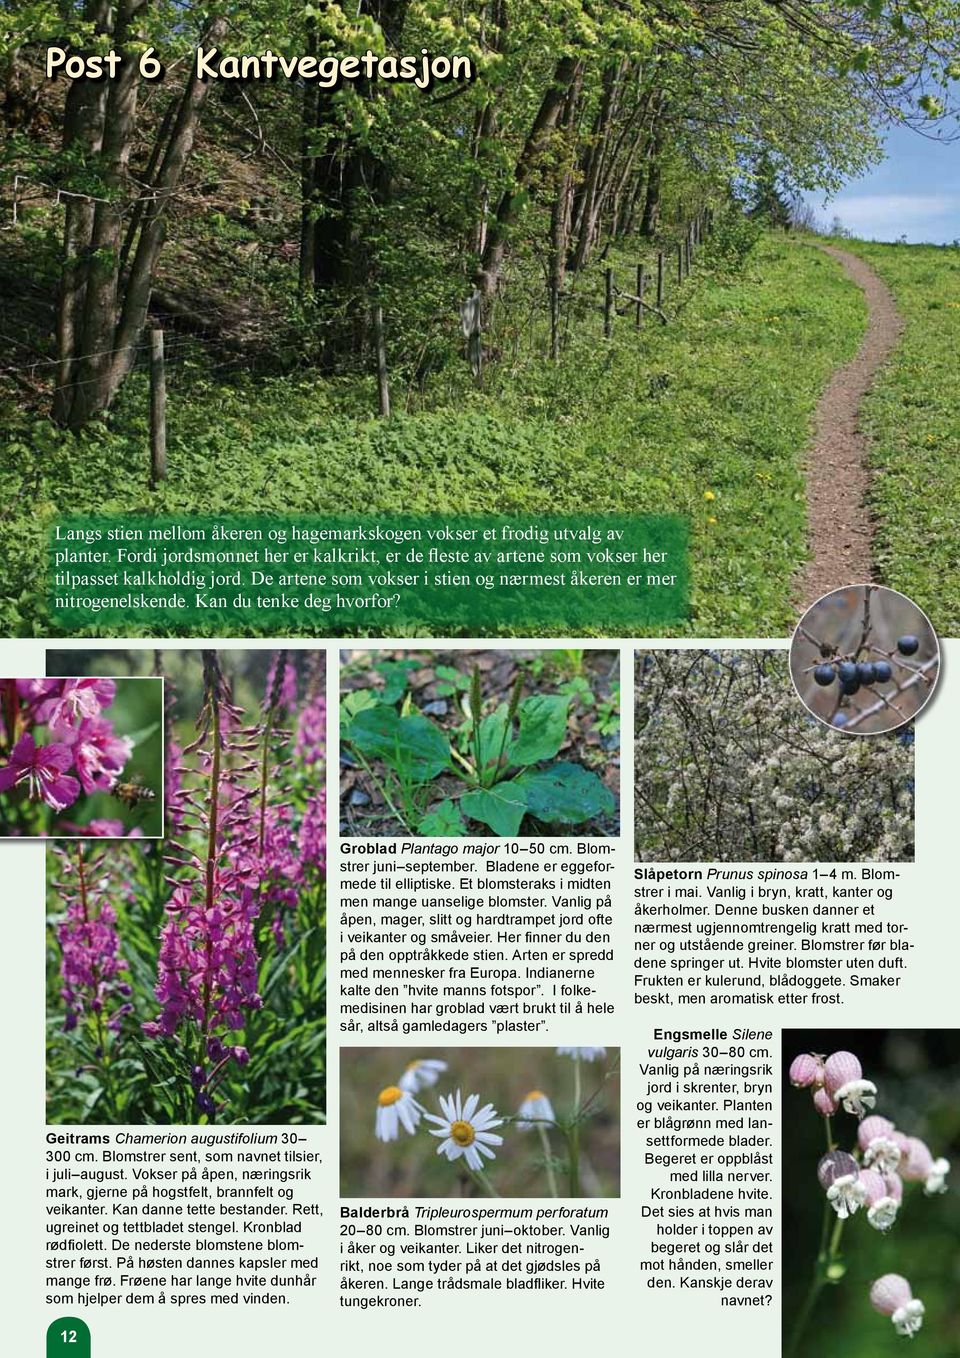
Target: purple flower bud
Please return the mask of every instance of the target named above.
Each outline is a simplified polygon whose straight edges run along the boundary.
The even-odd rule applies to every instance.
[[[924,1310],[923,1302],[913,1299],[911,1287],[906,1279],[897,1274],[886,1274],[874,1282],[870,1290],[870,1303],[879,1313],[890,1317],[897,1333],[909,1337],[918,1332],[922,1325]]]
[[[815,1090],[813,1094],[813,1103],[816,1110],[822,1117],[829,1117],[834,1115],[837,1111],[839,1106],[825,1088],[821,1087]]]
[[[805,1088],[823,1085],[823,1062],[821,1058],[811,1054],[801,1054],[794,1059],[789,1068],[789,1078],[792,1085],[799,1088]]]

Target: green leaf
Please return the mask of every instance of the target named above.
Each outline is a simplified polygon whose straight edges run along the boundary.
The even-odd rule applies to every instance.
[[[461,809],[468,816],[487,825],[499,835],[511,836],[516,834],[527,810],[527,801],[516,780],[498,784],[490,790],[476,790],[466,793],[461,799]]]
[[[427,836],[461,836],[466,834],[466,826],[458,806],[451,799],[445,799],[424,816],[417,827],[420,834]]]
[[[384,680],[384,686],[380,699],[387,704],[394,704],[401,699],[406,691],[410,672],[421,667],[418,661],[384,661],[375,665],[376,672],[380,674]]]
[[[552,758],[557,754],[565,738],[570,695],[534,695],[524,700],[518,708],[519,734],[509,751],[510,762],[519,765],[528,765]]]
[[[356,715],[360,712],[375,707],[379,704],[379,697],[373,690],[363,689],[349,693],[342,698],[340,705],[340,715],[341,733],[344,738],[349,739],[348,732]]]
[[[480,779],[482,783],[495,781],[490,775],[495,768],[502,749],[507,728],[507,704],[501,704],[495,711],[482,719],[478,729],[479,764]],[[506,741],[505,758],[509,748],[509,736]],[[473,752],[471,739],[469,750]]]
[[[348,737],[350,743],[367,758],[380,759],[400,775],[415,782],[426,782],[448,769],[450,765],[449,743],[437,727],[422,715],[416,714],[401,717],[394,708],[380,704],[358,713],[349,728]]]
[[[546,823],[579,824],[598,815],[613,813],[616,805],[613,795],[596,774],[575,763],[560,762],[548,769],[526,771],[515,780],[514,787],[523,794],[530,814]]]

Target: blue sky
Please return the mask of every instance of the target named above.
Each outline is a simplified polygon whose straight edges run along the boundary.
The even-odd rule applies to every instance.
[[[832,201],[814,200],[813,204],[819,216],[828,222],[836,215],[853,235],[861,238],[894,241],[904,235],[909,243],[949,243],[960,237],[960,142],[938,142],[903,128],[891,130],[886,140],[887,158],[863,178],[850,182]]]

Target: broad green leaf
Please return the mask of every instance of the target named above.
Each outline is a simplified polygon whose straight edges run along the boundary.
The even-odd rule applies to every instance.
[[[384,678],[384,687],[381,694],[381,699],[384,703],[393,704],[399,701],[406,691],[410,672],[421,667],[418,661],[384,661],[375,665],[375,670]]]
[[[466,827],[459,808],[452,800],[446,799],[428,813],[419,823],[418,832],[426,836],[461,836],[466,834]]]
[[[613,813],[616,805],[613,795],[596,774],[575,763],[560,762],[547,769],[527,770],[514,781],[515,788],[523,793],[529,813],[544,823],[579,824],[598,815]]]
[[[510,751],[510,762],[516,765],[528,765],[555,757],[565,737],[570,695],[534,695],[524,700],[518,708],[519,734]]]
[[[504,748],[505,763],[510,744],[510,738],[507,732],[507,704],[501,704],[495,712],[483,718],[480,723],[478,733],[479,758],[481,781],[494,781],[488,776],[496,767],[502,748]],[[475,754],[472,735],[468,745],[468,753]]]
[[[435,777],[450,767],[449,743],[440,730],[419,713],[401,717],[394,708],[380,704],[357,714],[348,731],[348,740],[366,758],[380,759],[404,778],[423,783]]]
[[[488,790],[474,790],[461,797],[461,809],[466,815],[487,825],[499,835],[511,836],[516,834],[527,810],[526,800],[516,782],[503,782]]]

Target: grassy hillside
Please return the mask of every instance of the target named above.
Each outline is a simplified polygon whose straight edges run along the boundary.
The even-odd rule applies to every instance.
[[[315,372],[256,377],[247,363],[178,338],[169,379],[169,480],[154,492],[147,489],[146,381],[135,373],[108,419],[79,436],[66,435],[42,417],[44,391],[37,389],[35,406],[8,386],[0,408],[0,425],[9,436],[0,456],[0,494],[8,509],[0,524],[0,549],[8,563],[0,606],[0,627],[17,634],[44,627],[42,587],[45,532],[59,514],[96,509],[111,512],[434,510],[679,512],[691,518],[693,613],[688,630],[699,635],[782,635],[792,623],[791,581],[804,554],[804,508],[800,461],[816,401],[830,371],[856,351],[866,321],[862,298],[833,261],[808,248],[782,239],[764,239],[735,268],[736,243],[717,241],[683,291],[678,313],[665,328],[650,318],[640,332],[625,315],[605,342],[597,308],[580,307],[561,363],[546,362],[542,312],[524,318],[522,294],[500,321],[497,357],[480,392],[462,363],[394,399],[401,412],[387,423],[371,418],[375,394],[365,379],[325,379]],[[631,281],[626,259],[617,262],[625,286]]]
[[[876,519],[875,553],[882,581],[913,598],[927,612],[938,631],[953,636],[960,634],[960,369],[960,249],[955,247],[913,246],[843,242],[872,265],[894,293],[907,327],[897,348],[866,402],[864,423],[874,442],[872,461],[875,471],[871,503]]]

